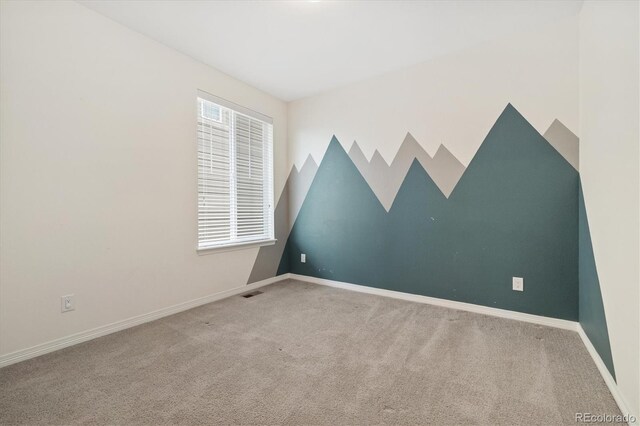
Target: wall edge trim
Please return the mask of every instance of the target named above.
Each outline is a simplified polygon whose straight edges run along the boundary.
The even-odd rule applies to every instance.
[[[30,347],[5,354],[0,356],[0,368],[36,357],[97,338],[181,312],[203,305],[236,295],[287,279],[289,274],[284,274],[253,283],[244,285],[187,301],[153,311],[73,334]]]
[[[636,421],[627,423],[631,426],[639,426],[638,413],[634,413],[630,410],[630,406],[621,393],[615,380],[609,371],[595,348],[589,339],[581,325],[578,322],[576,330],[602,377],[620,410],[623,415],[635,416]]]
[[[573,321],[541,316],[468,303],[444,299],[389,290],[348,283],[313,277],[295,274],[291,273],[290,278],[312,283],[364,293],[371,294],[414,302],[438,306],[497,317],[542,325],[557,328],[575,331],[578,323]]]

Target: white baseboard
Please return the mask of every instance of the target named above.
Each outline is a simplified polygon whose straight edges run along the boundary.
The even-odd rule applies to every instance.
[[[289,273],[257,282],[188,301],[154,311],[74,334],[0,356],[0,368],[80,343],[103,336],[164,317],[219,300],[265,286],[289,278]]]
[[[576,331],[577,323],[573,321],[559,319],[495,308],[455,301],[383,289],[324,279],[294,274],[289,275],[293,279],[328,286],[364,293],[421,303],[433,305],[503,318],[510,319],[542,325],[557,328]]]
[[[592,358],[611,393],[620,410],[623,415],[633,416],[635,418],[635,422],[629,422],[629,426],[636,426],[640,425],[638,417],[638,413],[632,413],[625,399],[620,392],[616,382],[588,337],[580,324],[577,324],[577,331],[582,341]]]

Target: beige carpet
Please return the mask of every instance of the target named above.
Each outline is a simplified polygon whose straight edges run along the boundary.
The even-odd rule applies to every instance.
[[[620,414],[617,406],[576,333],[470,313],[291,281],[263,288],[264,294],[248,299],[237,296],[5,368],[0,370],[0,423],[5,424],[490,424],[575,424],[575,413]]]

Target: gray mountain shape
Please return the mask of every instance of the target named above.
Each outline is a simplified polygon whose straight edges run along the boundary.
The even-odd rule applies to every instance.
[[[557,119],[555,119],[544,134],[543,137],[569,162],[575,169],[579,171],[579,138],[561,122]]]
[[[417,159],[443,194],[448,198],[465,171],[464,165],[444,146],[440,145],[435,155],[431,157],[409,132],[408,132],[396,155],[389,166],[376,149],[370,161],[368,161],[355,140],[349,151],[350,157],[377,197],[386,210],[389,211],[400,187],[414,159]]]
[[[313,180],[318,169],[318,166],[311,155],[309,154],[303,165],[299,170],[294,166],[293,166],[286,184],[285,183],[285,188],[288,192],[289,204],[288,215],[289,217],[288,230],[291,229]]]
[[[290,172],[274,211],[274,220],[276,244],[260,247],[248,280],[248,284],[270,278],[275,276],[291,229],[317,171],[318,167],[310,154],[299,171],[294,164]]]

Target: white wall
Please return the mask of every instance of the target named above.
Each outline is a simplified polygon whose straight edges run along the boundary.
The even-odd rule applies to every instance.
[[[286,178],[286,104],[274,98],[126,28],[74,2],[1,2],[0,127],[1,156],[0,217],[1,234],[0,269],[0,355],[246,284],[258,248],[201,256],[196,255],[196,90],[201,89],[273,117],[275,144],[275,194],[279,195]],[[60,314],[60,296],[75,293],[77,306],[75,312]]]
[[[572,17],[551,25],[482,44],[405,69],[290,103],[289,108],[289,161],[300,167],[309,153],[320,163],[333,133],[347,150],[356,139],[368,159],[376,148],[389,164],[409,130],[432,157],[442,142],[465,166],[469,163],[491,127],[507,104],[511,102],[539,132],[544,133],[554,119],[559,119],[574,133],[578,134],[578,18]]]
[[[639,110],[639,7],[636,1],[586,1],[580,14],[580,152],[581,178],[610,339],[619,390],[636,416],[640,413],[640,351],[639,346],[640,320],[639,316],[640,298],[639,286],[640,272],[638,264],[640,256],[639,235],[639,192],[640,188],[639,171],[640,152]]]

